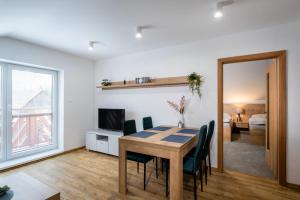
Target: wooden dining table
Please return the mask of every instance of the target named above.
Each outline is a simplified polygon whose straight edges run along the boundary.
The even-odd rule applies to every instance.
[[[127,151],[136,152],[149,155],[155,156],[161,158],[170,159],[170,200],[183,200],[183,158],[196,144],[198,137],[199,130],[192,128],[185,129],[172,126],[160,126],[153,129],[146,130],[139,134],[139,133],[131,135],[124,136],[119,138],[119,191],[122,195],[127,193]]]

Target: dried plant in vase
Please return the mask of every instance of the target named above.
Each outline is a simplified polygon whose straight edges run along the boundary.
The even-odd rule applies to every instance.
[[[184,120],[185,104],[185,96],[182,96],[180,100],[179,104],[177,104],[173,102],[168,100],[167,102],[175,111],[179,112],[179,113],[181,117],[180,121],[178,122],[178,126],[179,128],[183,128],[184,126],[184,122],[185,124]]]

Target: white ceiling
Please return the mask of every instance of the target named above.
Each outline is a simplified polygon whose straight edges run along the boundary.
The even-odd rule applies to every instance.
[[[224,16],[220,21],[213,18],[214,6],[217,0],[25,0],[0,0],[0,36],[7,36],[75,54],[95,60],[175,45],[200,40],[211,38],[227,34],[262,28],[279,24],[300,20],[300,0],[235,0],[234,4],[224,8]],[[135,29],[136,25],[152,25],[151,29],[145,30],[141,41],[135,38]],[[95,51],[91,52],[87,49],[89,40],[97,40],[104,44],[97,45]]]

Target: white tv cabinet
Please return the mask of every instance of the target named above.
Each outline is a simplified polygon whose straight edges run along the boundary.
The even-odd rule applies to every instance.
[[[100,152],[112,155],[118,156],[119,154],[119,137],[123,136],[123,132],[112,131],[101,129],[94,129],[86,132],[86,149],[89,150]]]

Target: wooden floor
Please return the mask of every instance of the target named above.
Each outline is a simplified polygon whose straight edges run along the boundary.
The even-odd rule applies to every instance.
[[[237,142],[252,144],[261,146],[265,146],[265,130],[263,129],[252,129],[254,130],[244,131],[240,131],[237,133],[232,133],[232,141],[239,141]]]
[[[100,200],[107,199],[111,200],[120,199],[145,199],[149,200],[154,199],[166,199],[164,195],[164,177],[161,173],[158,180],[153,173],[153,162],[148,162],[148,183],[146,192],[143,189],[143,168],[141,164],[139,174],[137,174],[135,162],[128,162],[128,187],[129,191],[128,195],[123,196],[118,193],[118,158],[98,153],[90,152],[82,149],[77,151],[46,160],[16,169],[2,173],[0,177],[20,171],[22,171],[55,189],[60,190],[62,199],[75,200],[77,199],[82,200]],[[198,189],[198,199],[220,199],[224,200],[229,199],[241,199],[245,200],[258,199],[268,199],[272,200],[279,199],[300,199],[300,193],[278,185],[273,181],[230,172],[222,173],[213,172],[212,176],[209,176],[208,185],[204,187],[204,193]],[[193,184],[192,177],[185,176],[184,181],[184,199],[193,199]]]

